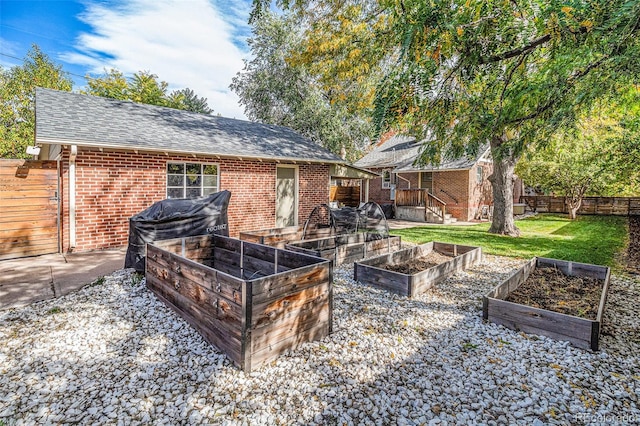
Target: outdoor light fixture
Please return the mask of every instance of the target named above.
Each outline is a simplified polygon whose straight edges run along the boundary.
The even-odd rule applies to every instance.
[[[39,155],[41,148],[38,146],[27,146],[26,151],[27,154],[37,156]]]

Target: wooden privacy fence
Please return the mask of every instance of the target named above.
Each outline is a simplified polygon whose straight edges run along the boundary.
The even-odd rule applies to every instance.
[[[58,252],[58,170],[56,161],[45,161],[0,159],[0,260],[45,254]]]
[[[635,215],[640,215],[640,197],[585,197],[580,208],[577,213],[585,215],[620,215],[624,216]],[[526,204],[529,209],[538,212],[563,213],[568,213],[568,207],[566,201],[566,197],[540,196],[520,196],[520,202]]]

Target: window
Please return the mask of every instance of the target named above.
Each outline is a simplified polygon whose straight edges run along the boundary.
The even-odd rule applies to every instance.
[[[427,189],[429,193],[433,193],[433,173],[431,172],[421,172],[421,175],[420,188],[425,189]]]
[[[483,168],[480,166],[479,165],[476,169],[477,182],[478,184],[482,184],[483,180]]]
[[[187,163],[167,163],[167,198],[193,198],[208,195],[219,191],[218,165],[213,164]]]
[[[382,188],[384,189],[388,189],[391,187],[392,179],[392,175],[390,170],[383,170],[382,175]]]

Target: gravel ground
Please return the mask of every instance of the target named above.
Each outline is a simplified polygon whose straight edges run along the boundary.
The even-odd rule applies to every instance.
[[[481,321],[481,295],[502,281],[523,262],[488,255],[482,264],[448,279],[420,297],[409,299],[354,283],[352,264],[335,269],[334,333],[322,341],[309,343],[248,375],[238,369],[175,314],[156,299],[130,270],[118,271],[96,284],[66,297],[0,312],[0,424],[213,424],[528,424],[631,424],[640,422],[640,326],[640,277],[613,276],[600,352],[593,353],[542,337],[529,336]]]

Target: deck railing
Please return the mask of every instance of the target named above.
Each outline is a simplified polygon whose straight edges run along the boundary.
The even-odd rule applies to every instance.
[[[432,194],[426,189],[397,189],[396,191],[395,202],[396,206],[425,207],[425,219],[429,211],[444,219],[446,211],[446,203]]]

